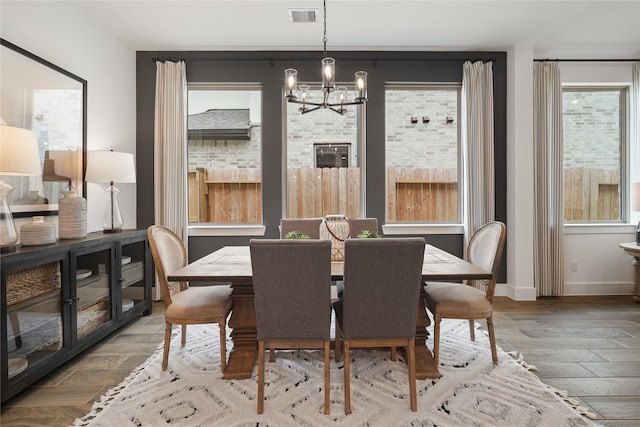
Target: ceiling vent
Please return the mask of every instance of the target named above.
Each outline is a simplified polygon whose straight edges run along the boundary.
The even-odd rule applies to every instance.
[[[315,23],[317,18],[318,10],[316,9],[290,9],[288,10],[290,21],[294,23]]]

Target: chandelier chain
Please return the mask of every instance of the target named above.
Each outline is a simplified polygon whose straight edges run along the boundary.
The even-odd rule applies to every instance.
[[[324,55],[326,58],[327,54],[327,49],[326,47],[328,39],[327,40],[326,20],[326,0],[324,0],[323,3],[323,30],[324,30],[323,35]]]

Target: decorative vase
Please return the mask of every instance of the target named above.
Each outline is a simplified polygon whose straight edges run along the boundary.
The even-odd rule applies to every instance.
[[[349,220],[342,214],[328,214],[323,220],[319,228],[319,235],[320,239],[331,241],[331,257],[332,261],[339,261],[344,260],[344,241],[351,236],[351,225]]]
[[[86,199],[77,195],[76,191],[70,189],[64,198],[60,199],[59,203],[58,232],[60,239],[67,239],[84,238],[87,234],[87,210]]]
[[[55,224],[44,222],[44,216],[34,216],[31,223],[28,223],[21,226],[20,231],[20,242],[22,246],[27,246],[44,245],[53,243],[56,241],[55,228]]]

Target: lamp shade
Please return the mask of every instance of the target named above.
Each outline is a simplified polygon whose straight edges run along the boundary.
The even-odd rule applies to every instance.
[[[12,175],[16,176],[27,175],[41,175],[41,168],[37,138],[34,132],[30,130],[4,125],[0,125],[0,175]]]
[[[640,211],[640,182],[636,182],[631,184],[631,210],[634,211]]]
[[[87,167],[85,180],[92,182],[136,183],[134,156],[130,153],[110,151],[87,151]]]

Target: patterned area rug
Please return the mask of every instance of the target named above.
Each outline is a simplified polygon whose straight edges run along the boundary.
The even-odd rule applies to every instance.
[[[391,362],[387,351],[352,351],[352,415],[344,416],[343,383],[343,363],[331,362],[331,415],[323,415],[322,372],[321,351],[276,352],[276,363],[266,363],[265,414],[256,414],[257,367],[251,380],[222,380],[219,365],[218,330],[216,325],[189,326],[187,346],[181,349],[177,329],[172,340],[168,371],[161,372],[161,348],[117,387],[111,390],[96,403],[89,414],[75,421],[74,426],[210,426],[517,426],[593,426],[593,422],[558,396],[557,391],[545,385],[520,362],[499,349],[499,366],[492,365],[487,334],[476,333],[476,342],[469,341],[468,322],[448,320],[442,323],[440,366],[441,378],[437,380],[417,380],[418,412],[410,412],[406,364],[401,361]],[[229,339],[228,350],[233,345]]]

